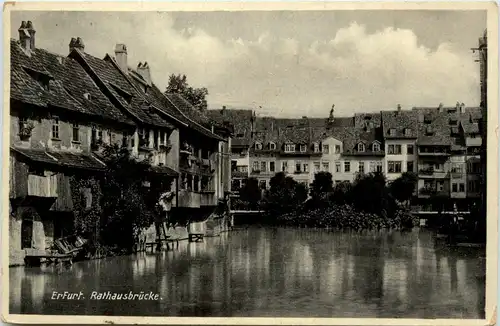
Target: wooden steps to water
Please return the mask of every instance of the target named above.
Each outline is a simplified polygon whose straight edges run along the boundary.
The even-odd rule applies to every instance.
[[[204,237],[204,234],[200,233],[190,233],[189,236],[189,242],[202,242]]]
[[[24,259],[26,266],[30,267],[39,266],[43,264],[49,265],[52,264],[65,263],[71,266],[72,262],[73,256],[69,254],[65,254],[43,253],[36,254],[27,254]]]

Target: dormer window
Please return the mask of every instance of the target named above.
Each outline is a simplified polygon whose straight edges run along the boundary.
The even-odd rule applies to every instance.
[[[434,133],[432,128],[431,126],[427,126],[426,130],[426,134],[428,135],[432,135]]]
[[[300,145],[300,152],[304,153],[305,152],[307,151],[307,145],[302,145],[304,144]]]
[[[357,151],[360,152],[365,152],[365,144],[363,143],[359,143],[357,147]]]
[[[244,134],[242,133],[238,133],[237,135],[236,133],[236,138],[243,138],[244,136]]]
[[[286,144],[285,147],[285,152],[289,153],[294,152],[295,152],[295,144]]]
[[[380,150],[380,144],[378,142],[374,142],[372,145],[372,151],[375,152],[379,152]]]
[[[432,119],[430,115],[429,114],[425,114],[427,115],[424,115],[424,123],[425,123],[427,124],[432,122]]]
[[[33,70],[29,68],[24,68],[24,69],[30,76],[32,78],[38,82],[42,88],[46,90],[46,91],[50,91],[50,79],[52,79],[52,77],[48,74]]]
[[[404,131],[404,135],[406,136],[410,136],[412,131],[410,128],[405,128]]]
[[[313,145],[313,149],[315,153],[317,153],[321,150],[319,150],[319,145],[318,143],[314,143]]]
[[[396,129],[394,128],[390,128],[389,131],[389,135],[391,136],[395,136],[396,134]]]
[[[91,101],[92,99],[91,94],[89,93],[84,93],[83,95],[86,100]]]
[[[269,145],[269,149],[271,150],[275,150],[276,148],[276,144],[274,142],[270,142]]]
[[[456,125],[458,122],[459,121],[455,118],[450,118],[449,120],[449,124],[452,125]]]
[[[260,150],[262,150],[262,144],[259,142],[258,141],[255,145],[255,149]]]

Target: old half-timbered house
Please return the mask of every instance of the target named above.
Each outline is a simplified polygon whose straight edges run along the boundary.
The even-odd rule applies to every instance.
[[[71,58],[54,54],[35,47],[35,31],[31,22],[23,22],[19,30],[19,39],[10,41],[11,65],[10,96],[10,242],[11,264],[20,264],[28,252],[49,249],[54,239],[72,234],[74,226],[74,201],[82,199],[86,208],[90,208],[97,202],[91,187],[74,187],[73,183],[75,179],[79,180],[96,178],[105,168],[105,164],[92,153],[97,134],[104,142],[121,144],[125,135],[136,130],[133,121],[114,106],[112,102],[106,97],[76,61]],[[84,47],[81,40],[73,40],[72,45]]]

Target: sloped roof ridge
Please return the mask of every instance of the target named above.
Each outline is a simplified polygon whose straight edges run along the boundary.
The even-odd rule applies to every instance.
[[[94,75],[105,88],[108,88],[105,83],[99,75],[94,70],[85,57],[87,55],[91,56],[97,59],[99,59],[98,58],[86,53],[81,53],[79,49],[74,48],[70,53],[77,53],[80,58],[84,61],[88,68],[89,69],[91,70]],[[113,97],[117,103],[119,103],[122,108],[129,114],[139,121],[144,123],[144,120],[142,119],[131,111],[125,106],[121,104],[120,100],[108,89],[109,93],[109,95]]]

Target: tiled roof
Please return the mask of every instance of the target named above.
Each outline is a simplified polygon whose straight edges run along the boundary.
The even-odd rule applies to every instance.
[[[363,127],[358,127],[354,128],[343,128],[342,133],[339,133],[338,137],[343,143],[343,155],[384,155],[383,146],[383,139],[382,135],[381,128],[372,128],[368,129]],[[380,151],[373,151],[372,144],[377,141],[380,145]],[[358,147],[357,149],[359,143],[363,143],[365,146],[365,152],[358,152]]]
[[[231,141],[233,146],[249,146],[251,141],[252,133],[253,110],[229,109],[223,109],[221,110],[207,110],[206,112],[208,117],[222,125],[226,122],[230,123],[234,129],[233,136]]]
[[[11,99],[43,107],[54,106],[88,115],[97,116],[128,124],[132,124],[131,120],[111,103],[101,92],[97,86],[75,60],[54,54],[42,49],[35,48],[28,53],[23,50],[17,40],[11,40]],[[40,82],[44,77],[50,79],[48,89]]]
[[[72,168],[77,168],[95,170],[104,170],[106,166],[104,163],[98,160],[93,156],[89,154],[78,153],[58,152],[46,151],[30,149],[24,149],[11,147],[12,150],[35,162],[45,163]]]
[[[392,138],[417,138],[418,134],[418,113],[415,111],[410,111],[403,110],[399,111],[381,111],[382,127],[383,135],[385,139]],[[389,133],[392,130],[394,130],[394,134]]]
[[[458,127],[458,123],[461,123],[465,132],[469,127],[473,128],[472,123],[468,124],[467,121],[471,121],[471,117],[477,117],[478,112],[480,116],[480,108],[465,108],[462,112],[457,105],[456,107],[441,107],[437,108],[421,107],[413,108],[413,111],[417,112],[418,116],[418,139],[417,141],[419,145],[433,145],[452,146],[456,149],[459,146],[464,146],[462,137],[458,134],[454,134],[457,130],[452,127]],[[429,134],[428,130],[432,131],[432,134]]]
[[[357,127],[364,127],[367,121],[371,121],[373,127],[380,127],[381,125],[381,114],[379,113],[355,113],[354,116],[354,126]]]
[[[106,55],[105,59],[100,59],[78,50],[72,50],[71,56],[79,55],[84,61],[104,84],[107,89],[120,104],[125,109],[137,119],[143,123],[160,127],[172,128],[172,125],[159,116],[155,110],[149,109],[146,99],[136,90],[130,82],[115,65],[115,64],[109,55]]]
[[[178,176],[178,172],[167,166],[152,166],[151,165],[150,170],[155,173],[162,174],[174,177],[176,177]]]

